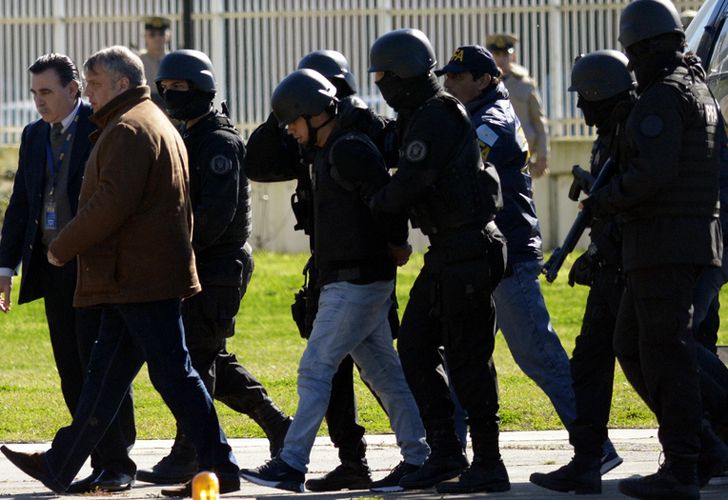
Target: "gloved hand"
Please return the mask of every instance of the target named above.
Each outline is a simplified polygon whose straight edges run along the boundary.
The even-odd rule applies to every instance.
[[[569,286],[573,287],[575,283],[580,285],[591,286],[594,280],[595,271],[597,264],[591,254],[586,252],[576,259],[569,272],[568,281]]]

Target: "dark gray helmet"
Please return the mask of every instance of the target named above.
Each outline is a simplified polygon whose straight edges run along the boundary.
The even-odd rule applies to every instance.
[[[577,92],[588,101],[601,101],[635,88],[636,85],[628,68],[628,58],[622,53],[615,50],[599,50],[577,58],[571,73],[571,84],[568,90]]]
[[[382,72],[389,71],[401,78],[409,78],[426,74],[436,66],[437,62],[431,43],[425,34],[421,30],[407,28],[391,31],[377,38],[370,49],[370,63],[369,72]]]
[[[337,51],[333,50],[318,50],[308,54],[301,59],[298,65],[298,69],[311,69],[317,71],[330,80],[335,79],[344,81],[348,86],[351,93],[357,93],[357,85],[353,75],[350,71],[349,63],[344,55]]]
[[[645,40],[664,34],[673,33],[684,33],[681,20],[676,8],[670,0],[634,0],[625,7],[620,16],[619,42],[626,48],[636,43]]]
[[[315,116],[325,111],[332,103],[337,102],[335,86],[321,74],[311,69],[299,69],[285,77],[276,87],[271,98],[271,104],[273,112],[280,126],[284,126],[294,121],[301,116]]]
[[[183,49],[174,51],[169,53],[161,60],[158,72],[154,82],[158,85],[163,80],[186,80],[191,82],[195,88],[205,92],[216,93],[216,82],[214,77],[213,66],[208,56],[202,52],[194,50]]]

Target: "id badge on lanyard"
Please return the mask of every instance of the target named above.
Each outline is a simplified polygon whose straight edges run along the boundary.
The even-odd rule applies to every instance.
[[[47,155],[47,159],[51,173],[51,187],[44,206],[43,226],[45,230],[58,230],[57,207],[55,196],[55,192],[56,178],[62,167],[63,163],[63,159],[68,152],[79,118],[77,114],[73,121],[65,133],[65,138],[60,152],[58,158],[54,158],[50,143],[46,144]]]
[[[57,230],[58,228],[56,205],[54,198],[49,198],[44,207],[44,230]]]

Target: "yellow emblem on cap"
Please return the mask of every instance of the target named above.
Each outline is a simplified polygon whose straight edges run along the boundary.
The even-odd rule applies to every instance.
[[[451,58],[451,61],[458,61],[463,62],[464,56],[464,52],[462,48],[457,48],[459,49],[456,49]]]

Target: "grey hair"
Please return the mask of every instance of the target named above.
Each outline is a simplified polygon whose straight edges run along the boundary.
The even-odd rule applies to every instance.
[[[119,45],[115,45],[101,50],[91,55],[84,63],[83,67],[85,72],[90,71],[98,73],[97,66],[109,73],[113,80],[117,80],[124,77],[128,78],[130,88],[134,88],[146,84],[142,60],[133,52],[129,48]]]

